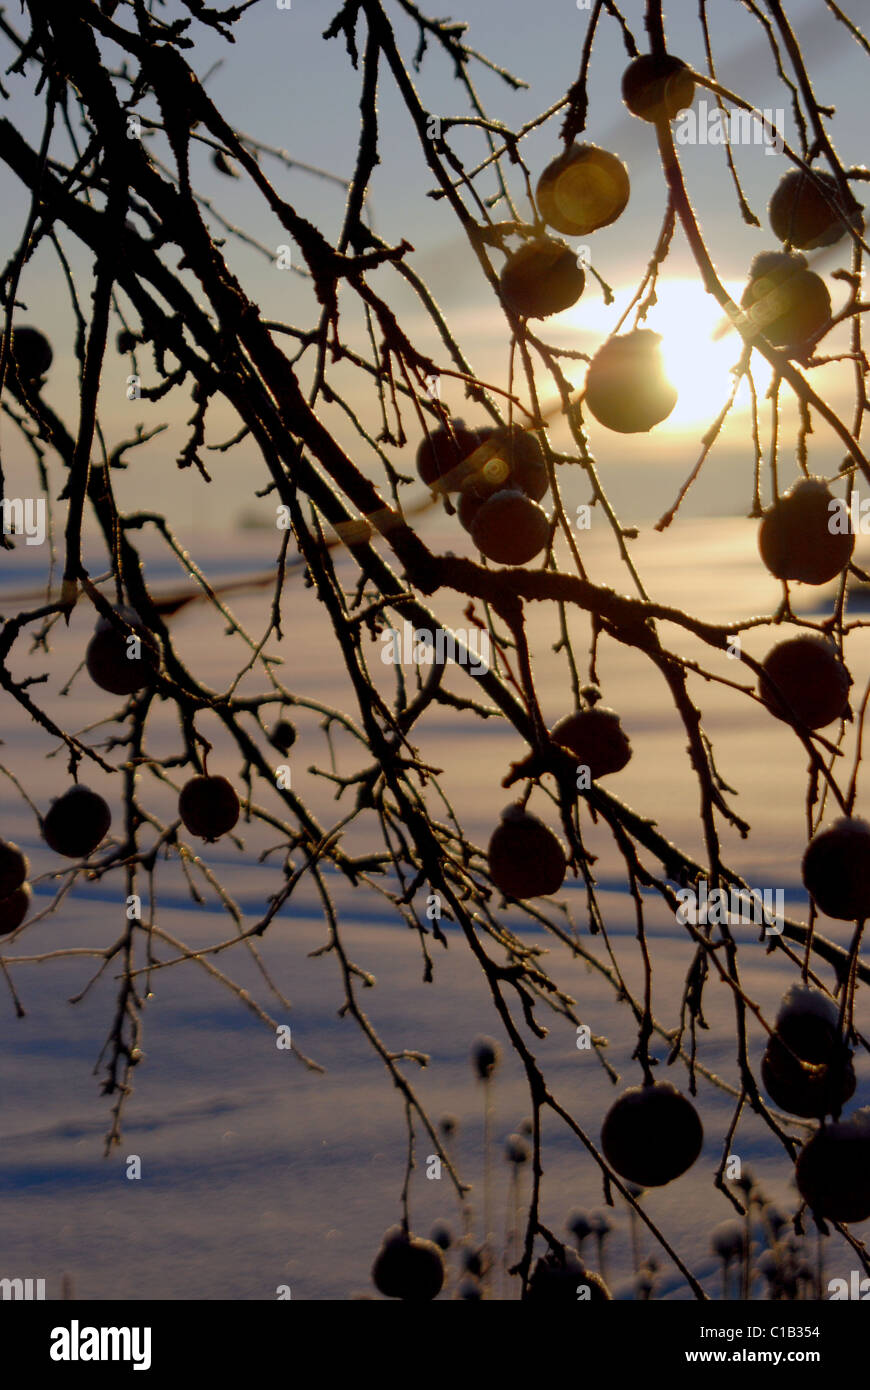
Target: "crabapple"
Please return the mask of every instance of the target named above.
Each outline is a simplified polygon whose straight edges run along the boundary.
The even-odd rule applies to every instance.
[[[460,523],[466,531],[470,531],[476,516],[487,499],[478,495],[478,489],[471,483],[461,489],[457,503],[457,515]]]
[[[741,298],[741,304],[751,324],[762,332],[774,347],[795,348],[817,334],[831,316],[831,301],[827,287],[822,279],[808,268],[806,258],[799,253],[777,252],[762,252],[755,257],[750,267],[748,282]]]
[[[703,1142],[703,1128],[697,1112],[691,1102],[669,1082],[656,1083],[630,1088],[621,1095],[607,1113],[601,1131],[602,1150],[609,1164],[621,1176],[645,1188],[665,1185],[681,1175],[692,1166],[700,1154]]]
[[[111,823],[111,811],[105,800],[99,795],[83,785],[76,784],[60,797],[54,800],[42,823],[42,836],[51,849],[65,857],[76,859],[88,856],[100,843],[108,831]]]
[[[660,352],[661,335],[645,328],[609,338],[599,349],[592,359],[586,376],[585,403],[592,415],[607,428],[623,433],[647,432],[670,415],[677,401],[677,391],[666,378]]]
[[[53,361],[53,351],[47,338],[35,328],[25,326],[13,330],[11,349],[17,371],[22,380],[33,381],[40,379],[46,374]]]
[[[689,69],[681,59],[669,54],[662,55],[644,54],[633,59],[622,75],[622,97],[630,113],[650,123],[665,117],[669,122],[681,111],[691,106],[694,97],[695,85]]]
[[[804,1060],[813,1063],[827,1061],[839,1036],[839,1011],[833,1000],[814,987],[801,984],[792,984],[783,997],[775,1021],[775,1031],[788,1047]]]
[[[541,820],[518,805],[511,805],[501,812],[501,821],[492,834],[488,849],[489,871],[493,884],[505,896],[521,899],[552,894],[561,887],[566,871],[565,853],[559,839]]]
[[[441,1290],[444,1280],[444,1263],[441,1251],[434,1242],[418,1237],[412,1237],[399,1227],[393,1227],[385,1235],[383,1243],[372,1266],[371,1277],[377,1289],[387,1297],[410,1301],[425,1301],[434,1299]]]
[[[836,209],[844,204],[838,184],[831,174],[821,170],[813,170],[813,180],[802,169],[792,169],[783,176],[770,199],[768,214],[772,229],[780,240],[800,249],[814,249],[835,244],[846,234],[846,225]],[[861,206],[850,193],[846,213],[848,222],[860,233],[864,225]]]
[[[470,454],[479,446],[480,438],[478,432],[468,429],[461,418],[450,420],[450,428],[439,426],[422,439],[418,447],[416,459],[417,472],[422,481],[429,486],[449,474]]]
[[[625,164],[615,155],[593,144],[575,143],[547,165],[540,176],[536,188],[536,202],[542,218],[546,224],[562,234],[576,236],[585,235],[614,222],[624,211],[630,197],[630,180]]]
[[[863,1222],[870,1214],[870,1108],[865,1108],[854,1113],[849,1119],[825,1125],[815,1133],[799,1154],[795,1174],[799,1192],[813,1212],[820,1217],[843,1222]]]
[[[470,525],[470,533],[479,551],[489,559],[499,564],[520,565],[527,563],[544,550],[550,535],[550,522],[542,508],[519,489],[506,489],[495,493],[476,510]]]
[[[100,617],[86,651],[86,667],[91,678],[100,688],[116,695],[129,695],[150,684],[159,668],[159,650],[155,639],[136,611],[128,607],[122,607],[115,611],[139,641],[140,656],[130,656],[128,642],[130,634],[118,628],[106,617]]]
[[[818,990],[802,985],[793,985],[785,995],[776,1018],[775,1032],[769,1038],[761,1067],[762,1080],[766,1090],[776,1104],[788,1112],[806,1117],[821,1117],[829,1113],[839,1113],[842,1106],[854,1094],[856,1081],[851,1052],[840,1038],[838,1009],[835,1004]],[[801,1062],[808,1063],[819,1070],[807,1070]]]
[[[288,720],[278,720],[269,735],[270,741],[279,751],[286,754],[296,741],[297,733],[296,729]]]
[[[499,428],[489,433],[481,431],[481,443],[494,452],[483,464],[473,479],[481,489],[495,490],[502,485],[520,489],[534,501],[540,501],[548,492],[549,480],[543,449],[534,434],[517,425]]]
[[[588,1302],[611,1301],[611,1295],[600,1276],[587,1270],[578,1253],[570,1247],[564,1247],[561,1255],[552,1251],[536,1260],[525,1295],[525,1301],[559,1301],[577,1303],[579,1287],[585,1285],[588,1289]]]
[[[21,886],[27,877],[29,870],[29,863],[27,857],[15,843],[0,840],[0,898],[8,896]]]
[[[811,839],[803,856],[802,877],[804,884],[820,911],[838,920],[861,920],[870,917],[870,823],[858,817],[839,818],[831,827],[820,831]]]
[[[590,779],[594,781],[605,775],[622,770],[631,758],[631,745],[621,726],[619,716],[612,710],[598,705],[579,710],[558,722],[549,733],[550,740],[575,758],[579,765],[588,767]],[[524,758],[511,764],[510,771],[502,781],[502,786],[508,787],[524,777],[538,777],[542,771],[551,770],[535,751]]]
[[[831,531],[833,495],[821,478],[803,478],[788,492],[778,499],[764,515],[759,532],[758,542],[762,560],[772,575],[783,580],[795,580],[814,585],[826,584],[843,570],[850,561],[855,543],[855,537],[851,530]]]
[[[767,1093],[776,1105],[790,1114],[808,1118],[821,1118],[828,1114],[838,1114],[856,1090],[856,1077],[850,1053],[841,1048],[840,1055],[821,1065],[820,1070],[810,1071],[804,1067],[773,1037],[763,1055],[761,1065],[761,1079]]]
[[[208,842],[214,842],[221,836],[233,829],[239,819],[240,811],[239,799],[231,783],[225,777],[204,775],[191,778],[181,790],[178,806],[179,814],[188,831]]]
[[[575,252],[563,242],[553,238],[539,237],[527,242],[509,256],[500,274],[499,283],[504,301],[518,315],[525,318],[545,318],[561,312],[575,304],[582,294],[585,283],[585,273],[578,264]]]
[[[827,639],[814,635],[805,635],[780,642],[769,652],[762,663],[762,673],[759,683],[759,693],[768,710],[776,717],[787,722],[799,721],[810,729],[819,729],[846,715],[852,678],[833,646]]]
[[[589,767],[591,780],[596,780],[602,776],[623,770],[631,758],[631,745],[621,726],[619,715],[614,710],[596,704],[593,708],[579,710],[558,722],[551,731],[550,738],[576,756],[578,763]]]
[[[482,461],[475,471],[468,474],[461,484],[456,512],[463,527],[470,531],[474,520],[484,502],[500,490],[519,490],[535,502],[544,497],[550,485],[543,450],[534,435],[513,424],[489,433],[481,431]]]
[[[30,907],[31,897],[31,889],[29,883],[24,882],[7,895],[0,899],[0,936],[6,935],[16,930],[24,920]]]

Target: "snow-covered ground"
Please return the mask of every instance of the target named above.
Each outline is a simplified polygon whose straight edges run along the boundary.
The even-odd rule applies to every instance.
[[[313,888],[305,885],[280,912],[261,944],[262,963],[292,1008],[284,1008],[242,947],[214,957],[214,964],[243,986],[326,1072],[308,1072],[236,996],[195,961],[152,973],[144,1017],[144,1062],[136,1071],[120,1148],[102,1157],[110,1110],[94,1067],[114,1013],[114,966],[73,1006],[97,963],[84,955],[8,967],[27,1013],[19,1020],[0,979],[0,1277],[43,1277],[53,1298],[68,1275],[77,1298],[270,1299],[286,1283],[295,1299],[343,1298],[370,1291],[368,1270],[384,1229],[398,1219],[407,1143],[402,1099],[352,1018],[337,1016],[344,994],[335,956],[311,956],[328,939]],[[483,1097],[468,1060],[473,1038],[500,1029],[478,971],[459,932],[448,931],[449,950],[434,945],[435,979],[424,984],[419,938],[385,912],[382,898],[331,878],[347,953],[377,980],[359,999],[388,1048],[425,1051],[430,1065],[405,1069],[434,1119],[452,1113],[459,1121],[454,1153],[481,1230]],[[726,687],[692,681],[733,804],[754,829],[749,841],[723,832],[727,859],[754,887],[784,889],[790,914],[806,918],[798,868],[805,835],[805,753],[790,731]],[[698,793],[685,752],[686,739],[659,677],[630,650],[604,640],[598,665],[606,703],[619,709],[635,750],[631,764],[609,786],[684,848],[699,855]],[[665,536],[644,532],[632,549],[653,597],[721,622],[772,610],[779,594],[757,559],[754,524],[736,519],[679,523]],[[470,838],[483,846],[509,795],[499,782],[523,744],[508,726],[439,708],[417,733],[422,757],[436,767]],[[711,1183],[735,1102],[700,1079],[705,1151],[687,1176],[643,1199],[673,1245],[715,1295],[720,1283],[709,1249],[709,1229],[733,1211]],[[284,610],[284,678],[293,693],[353,710],[325,617],[298,577],[289,581]],[[124,923],[123,885],[111,877],[78,886],[56,911],[6,948],[11,960],[64,947],[101,947],[115,939]],[[615,1002],[610,984],[540,932],[527,939],[550,950],[547,966],[575,1000],[627,1085],[639,1080],[630,1009]],[[577,1051],[574,1029],[553,1014],[548,1038],[533,1045],[556,1094],[594,1140],[615,1090],[593,1053]],[[108,716],[116,705],[80,674],[66,697],[58,693],[78,662],[92,619],[81,604],[49,657],[30,656],[31,671],[50,673],[33,695],[73,730]],[[550,1115],[545,1126],[543,1220],[559,1234],[571,1207],[601,1208],[602,1190],[596,1167],[576,1139]],[[6,697],[0,707],[0,762],[19,777],[43,810],[69,779],[51,741]],[[270,833],[243,825],[246,854],[224,840],[201,854],[253,924],[281,879],[277,863],[256,862]],[[175,862],[159,865],[157,922],[168,932],[200,950],[233,934],[212,893],[195,905]],[[197,604],[171,621],[181,651],[201,681],[220,689],[243,662],[241,644]],[[620,890],[619,857],[601,826],[589,829],[612,944],[631,987],[642,979],[631,901]],[[673,1027],[691,952],[681,928],[650,898],[649,927],[656,1017]],[[494,1083],[494,1227],[503,1232],[509,1203],[502,1141],[530,1112],[521,1069],[507,1057]],[[343,813],[330,785],[306,769],[330,766],[317,715],[293,713],[300,736],[289,758],[295,787],[327,825]],[[59,862],[40,844],[36,821],[11,782],[0,776],[0,834],[17,840],[32,858],[37,909],[50,903]],[[268,567],[276,546],[273,532],[244,531],[189,546],[212,581]],[[553,615],[542,606],[531,622],[534,663],[544,715],[552,723],[569,709],[570,690]],[[749,1113],[730,1146],[782,1206],[795,1208],[787,1167],[765,1126]],[[769,954],[749,927],[739,928],[744,987],[771,1014],[795,971],[780,951]],[[728,1083],[736,1081],[731,993],[711,978],[698,1058]],[[463,1221],[447,1179],[426,1180],[429,1140],[420,1133],[411,1197],[414,1227],[424,1235],[438,1217],[461,1233]],[[579,539],[593,579],[627,589],[610,538],[596,529]],[[40,554],[22,547],[2,572],[0,611],[39,577]],[[617,1203],[606,1272],[617,1285],[632,1269],[627,1210]],[[228,598],[230,610],[259,638],[268,613],[268,592]],[[562,891],[586,948],[605,961],[604,943],[587,932],[584,894],[573,881]],[[160,705],[148,745],[159,755],[179,748],[175,719]],[[211,771],[238,772],[214,718],[200,724],[215,744]],[[172,815],[172,793],[146,777],[141,797],[161,817]],[[149,572],[156,587],[172,584],[177,571],[148,544]],[[663,624],[662,638],[690,657],[701,648]],[[855,1105],[870,1102],[870,1069],[861,1056]],[[829,1255],[829,1274],[847,1276],[854,1260],[846,1249]],[[81,779],[118,802],[113,781],[89,770]],[[426,523],[429,538],[461,548],[439,518]],[[747,680],[746,669],[720,656],[713,667],[731,679]],[[435,601],[437,613],[461,627],[463,604]],[[861,691],[869,663],[858,639],[852,668]],[[746,649],[762,656],[775,638],[753,630]],[[573,626],[580,660],[589,642],[580,618]],[[530,806],[551,821],[552,807],[538,791]],[[825,921],[825,935],[844,942],[848,928]],[[675,1287],[667,1257],[659,1254],[664,1289]],[[141,1157],[141,1180],[126,1178],[130,1155]],[[762,1029],[752,1024],[753,1057],[761,1056]],[[350,742],[338,740],[345,768],[350,767]],[[686,1072],[679,1062],[669,1075],[683,1086]],[[259,782],[255,799],[267,805],[270,790]],[[857,1024],[868,1027],[862,990]]]

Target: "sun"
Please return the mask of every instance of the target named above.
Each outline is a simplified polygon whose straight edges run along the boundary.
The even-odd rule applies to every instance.
[[[667,374],[678,393],[677,405],[663,426],[679,432],[711,424],[728,399],[733,386],[732,369],[739,359],[742,343],[734,329],[721,330],[727,319],[717,302],[695,280],[682,279],[662,282],[657,291],[659,301],[650,312],[645,324],[662,335],[662,355]],[[749,386],[745,381],[740,384],[734,407],[735,413],[749,403]],[[764,373],[756,373],[756,364],[752,363],[757,388],[766,389],[770,370],[763,362]],[[728,289],[733,298],[740,290],[740,286]]]
[[[735,330],[721,331],[727,321],[721,308],[697,280],[686,278],[661,279],[656,287],[657,301],[640,326],[657,331],[662,337],[661,350],[667,374],[679,394],[676,407],[655,432],[696,432],[712,423],[728,399],[734,382],[731,371],[740,356],[741,342]],[[606,307],[602,302],[581,301],[572,312],[562,316],[562,322],[589,332],[605,334],[612,332],[620,310],[629,302],[634,288],[615,292],[615,304]],[[753,360],[753,375],[759,395],[764,393],[770,381],[770,367],[756,355]],[[748,408],[750,396],[747,382],[742,381],[732,410],[735,415]],[[738,300],[743,286],[737,283],[725,286],[732,298]],[[628,332],[634,324],[631,315],[621,331]]]

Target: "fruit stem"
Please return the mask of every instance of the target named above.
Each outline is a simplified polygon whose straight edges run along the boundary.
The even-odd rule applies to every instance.
[[[662,58],[666,56],[666,44],[662,8],[662,0],[647,0],[645,21],[645,25],[650,39],[651,52],[656,58]]]

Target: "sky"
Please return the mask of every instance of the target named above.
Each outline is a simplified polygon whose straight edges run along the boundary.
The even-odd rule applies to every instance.
[[[287,10],[262,0],[240,19],[233,46],[195,25],[196,46],[187,56],[223,114],[243,133],[342,179],[353,169],[359,125],[359,81],[341,39],[322,39],[334,8],[317,0],[295,0]],[[672,419],[650,435],[628,439],[592,425],[591,442],[609,495],[627,522],[652,519],[666,509],[697,457],[701,435],[729,393],[728,367],[737,357],[734,335],[712,348],[718,310],[688,282],[698,282],[688,249],[678,230],[649,326],[659,330],[681,399]],[[510,346],[506,321],[448,206],[427,196],[434,182],[391,76],[382,70],[379,92],[380,164],[372,181],[369,215],[387,242],[411,241],[409,263],[424,277],[480,378],[507,387]],[[619,154],[629,167],[632,189],[628,209],[617,223],[588,238],[593,265],[616,291],[616,303],[608,309],[592,276],[579,305],[546,323],[545,340],[589,353],[607,336],[648,262],[664,209],[664,185],[651,126],[632,117],[622,104],[619,83],[627,59],[618,27],[606,14],[599,25],[590,72],[587,138]],[[151,505],[156,481],[181,528],[224,529],[246,517],[271,522],[271,504],[252,497],[267,478],[250,444],[208,457],[213,486],[174,466],[192,410],[181,390],[156,404],[126,400],[127,361],[112,354],[107,362],[99,415],[110,447],[138,425],[168,424],[157,440],[129,455],[130,468],[115,478],[121,506]],[[479,63],[470,69],[488,116],[516,129],[561,98],[577,76],[589,14],[572,0],[538,0],[535,5],[467,0],[453,14],[468,22],[466,42],[529,84],[517,92]],[[743,226],[720,146],[681,147],[687,183],[717,270],[733,295],[739,295],[752,255],[777,244],[766,224],[765,206],[788,161],[755,145],[734,151],[743,188],[763,227]],[[793,2],[786,8],[805,49],[821,102],[838,108],[829,128],[845,164],[861,164],[865,156],[866,56],[819,4]],[[719,79],[762,109],[783,113],[786,137],[795,144],[788,94],[776,78],[764,32],[742,4],[719,2],[708,10]],[[56,352],[45,395],[74,427],[78,398],[73,322],[66,287],[53,252],[43,248],[24,271],[19,320],[49,329]],[[687,504],[688,512],[745,513],[751,500],[753,459],[744,387],[733,416]],[[307,327],[316,319],[310,283],[231,237],[224,248],[231,267],[267,318]],[[229,180],[212,167],[208,150],[194,155],[194,185],[223,215],[274,252],[288,238],[247,180]],[[345,197],[343,186],[261,156],[281,195],[334,238],[340,229]],[[464,92],[445,56],[430,45],[414,83],[425,109],[443,118],[468,114]],[[417,301],[391,268],[371,275],[418,347],[437,352],[438,342]],[[695,0],[674,0],[666,13],[669,48],[700,68],[705,62]],[[9,75],[7,113],[34,144],[40,139],[40,105],[32,64],[22,76]],[[11,252],[28,212],[22,187],[5,171],[0,174],[0,235]],[[559,149],[560,112],[523,142],[524,154],[534,178]],[[336,378],[374,434],[379,416],[369,382],[340,368]],[[6,420],[1,439],[13,486],[26,490],[33,462]],[[339,411],[324,407],[323,417],[361,466],[378,478],[378,467]],[[815,384],[842,408],[848,408],[851,373],[842,367],[816,371]],[[811,464],[818,473],[836,473],[842,451],[820,425]],[[416,46],[416,28],[397,3],[387,7],[408,64]],[[208,441],[213,444],[233,435],[238,422],[229,407],[218,405],[209,415]],[[63,240],[84,302],[91,284],[89,259],[67,235]],[[837,307],[847,292],[829,273],[849,260],[843,242],[822,265]],[[347,292],[340,302],[348,339],[363,346],[361,321]],[[481,131],[464,131],[455,147],[473,165],[483,152]],[[645,38],[640,0],[629,0],[622,8],[641,48]],[[444,392],[452,411],[475,422],[475,408],[458,388]],[[588,499],[580,470],[563,481],[569,506]],[[793,453],[794,415],[785,409],[783,454]],[[393,460],[410,469],[417,428],[409,418],[410,446]],[[565,426],[557,421],[551,436],[556,448],[569,444]],[[528,210],[520,178],[511,185],[520,211]],[[580,387],[585,368],[576,362],[568,375]],[[161,158],[167,153],[159,134],[149,144]],[[496,187],[488,174],[479,183],[484,195]],[[541,376],[542,397],[552,402],[555,394]],[[173,18],[181,8],[169,3],[161,12]],[[142,116],[155,115],[153,104],[141,103]],[[68,157],[63,135],[57,153]],[[107,61],[119,56],[106,44]]]

